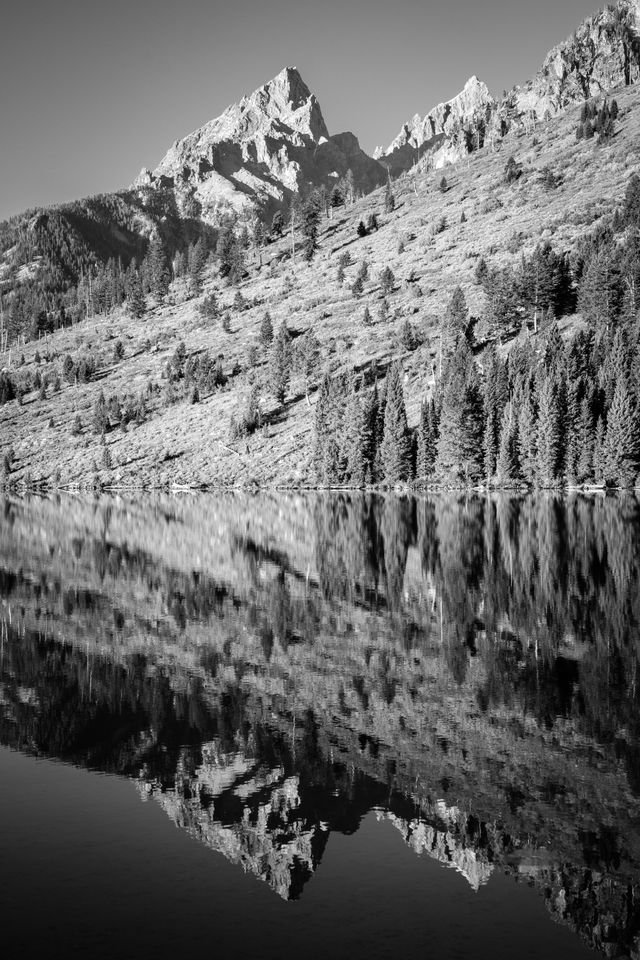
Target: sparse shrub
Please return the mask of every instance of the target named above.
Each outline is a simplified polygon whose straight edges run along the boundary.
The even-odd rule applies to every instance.
[[[62,374],[65,380],[69,383],[73,382],[75,368],[73,360],[71,356],[67,354],[63,362],[62,370]]]
[[[397,251],[398,255],[404,254],[405,250],[405,245],[404,241],[400,240],[398,244]]]
[[[400,332],[400,340],[403,348],[408,351],[414,350],[416,345],[414,331],[412,326],[409,320],[405,320]]]
[[[223,315],[222,322],[222,328],[225,333],[231,333],[231,319],[228,311]]]
[[[109,398],[107,406],[107,411],[110,423],[112,420],[116,425],[120,423],[122,418],[122,411],[119,399],[116,393]]]
[[[511,184],[519,178],[521,174],[521,170],[516,162],[514,157],[510,154],[505,166],[503,179],[506,184]]]
[[[434,225],[434,234],[437,235],[442,233],[446,230],[447,224],[447,220],[445,216],[442,216]]]
[[[365,306],[362,323],[366,326],[371,326],[373,322],[368,306]]]
[[[258,361],[258,349],[256,344],[250,344],[247,351],[247,364],[249,368],[255,367]]]

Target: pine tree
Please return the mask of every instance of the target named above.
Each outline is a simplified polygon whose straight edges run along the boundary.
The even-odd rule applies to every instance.
[[[538,467],[537,472],[537,479],[540,485],[546,487],[555,485],[559,479],[560,457],[560,419],[556,392],[551,378],[547,378],[543,382],[539,392],[537,436]]]
[[[291,356],[290,335],[284,322],[280,328],[272,346],[269,368],[270,389],[274,397],[280,404],[284,402],[291,374]]]
[[[320,484],[325,483],[326,448],[332,432],[330,420],[330,379],[326,373],[321,382],[316,402],[315,411],[314,449],[313,458],[316,481]]]
[[[524,481],[532,485],[535,481],[537,474],[537,422],[535,408],[528,388],[522,399],[518,413],[518,456],[521,474]]]
[[[445,357],[454,351],[460,337],[465,335],[468,322],[468,311],[465,297],[461,287],[457,285],[453,291],[443,319],[442,330],[442,350]]]
[[[385,190],[384,203],[384,209],[386,214],[392,213],[395,208],[395,200],[392,189],[391,184],[390,176],[388,176],[387,182]]]
[[[386,381],[386,400],[384,416],[384,431],[381,446],[381,455],[385,481],[390,484],[405,482],[410,479],[411,469],[411,445],[407,422],[401,379],[401,366],[396,362],[390,366]]]
[[[302,232],[304,237],[303,248],[303,253],[304,257],[307,262],[311,261],[315,252],[318,248],[317,240],[320,217],[320,210],[319,197],[314,190],[307,199],[302,208]]]
[[[344,452],[345,464],[345,474],[344,481],[355,488],[364,486],[366,473],[365,424],[363,410],[358,393],[352,388],[347,403],[343,431],[343,439],[342,448]]]
[[[608,485],[627,487],[633,485],[637,475],[640,455],[640,441],[637,414],[633,406],[625,380],[621,378],[617,383],[608,415],[602,450],[602,479]]]
[[[144,315],[146,311],[146,304],[143,292],[141,280],[137,270],[130,279],[127,298],[127,303],[130,314],[135,319],[141,319]]]
[[[366,306],[363,315],[363,325],[368,326],[372,326],[373,322],[368,306]]]
[[[365,465],[365,483],[370,483],[374,481],[377,447],[377,423],[379,411],[379,400],[376,380],[373,389],[368,394],[363,404],[363,445]]]
[[[482,399],[477,371],[473,358],[466,341],[462,340],[447,363],[443,379],[436,472],[443,481],[468,483],[478,481],[482,474],[482,436],[483,432]]]
[[[272,220],[271,229],[272,234],[276,237],[281,237],[283,233],[284,229],[284,217],[282,211],[276,211],[273,216]]]
[[[159,234],[156,234],[152,239],[147,256],[147,269],[151,291],[158,304],[162,301],[169,288],[169,272],[166,252],[164,244]]]
[[[357,234],[359,238],[363,238],[367,236],[367,230],[364,221],[360,220],[357,227]]]
[[[385,297],[392,293],[395,282],[395,277],[390,267],[386,266],[381,272],[380,277],[380,286],[384,297]]]
[[[196,243],[189,248],[188,269],[189,267],[189,281],[191,289],[194,295],[198,295],[202,292],[203,286],[203,276],[207,258],[207,252],[202,238],[199,238]]]
[[[95,403],[93,409],[93,429],[95,434],[104,435],[109,426],[109,421],[104,393],[101,391],[99,396]]]
[[[578,428],[578,457],[576,471],[576,482],[581,483],[588,483],[594,479],[594,428],[592,408],[589,396],[585,396],[581,401]]]
[[[264,346],[268,346],[272,343],[274,334],[273,333],[273,326],[269,311],[266,311],[261,322],[259,337],[260,343]]]
[[[416,466],[416,481],[421,484],[427,484],[432,478],[434,474],[437,451],[437,418],[433,398],[422,403],[418,432]]]
[[[519,479],[518,454],[517,418],[512,402],[510,401],[505,406],[501,422],[499,443],[496,472],[498,482],[504,486],[510,485]]]

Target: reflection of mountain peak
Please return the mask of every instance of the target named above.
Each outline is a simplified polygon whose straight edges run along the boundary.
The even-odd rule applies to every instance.
[[[454,869],[461,874],[475,891],[488,881],[493,871],[493,865],[488,862],[486,851],[476,850],[463,844],[450,832],[438,830],[424,820],[418,819],[407,821],[389,812],[384,815],[401,833],[408,846],[417,854],[425,853],[430,857]]]
[[[175,789],[162,790],[151,786],[151,793],[174,822],[199,841],[268,884],[285,900],[297,899],[316,868],[325,846],[327,835],[322,825],[307,817],[302,809],[299,776],[286,776],[282,767],[268,768],[239,753],[225,755],[214,742],[203,746],[203,762],[192,777],[177,779]],[[150,792],[145,783],[142,788],[147,797]]]

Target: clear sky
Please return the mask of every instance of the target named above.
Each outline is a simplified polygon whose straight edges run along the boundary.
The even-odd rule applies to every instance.
[[[548,49],[561,40],[598,6],[598,0],[345,0],[144,0],[16,0],[5,7],[0,22],[0,219],[31,206],[58,202],[128,185],[142,166],[155,167],[173,140],[193,130],[278,73],[286,65],[297,66],[310,89],[317,95],[330,133],[352,130],[368,152],[394,138],[403,121],[458,93],[469,76],[476,73],[497,94],[534,74]]]

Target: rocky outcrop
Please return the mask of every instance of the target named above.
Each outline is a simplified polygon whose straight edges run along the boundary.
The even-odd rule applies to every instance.
[[[621,0],[584,21],[572,35],[549,52],[535,77],[521,86],[515,86],[500,102],[494,99],[485,84],[472,76],[460,94],[430,111],[422,118],[417,114],[403,126],[399,134],[386,149],[378,148],[374,155],[396,175],[411,168],[418,160],[426,156],[434,168],[457,162],[470,152],[482,146],[488,137],[493,141],[516,127],[549,119],[572,104],[607,95],[612,90],[635,83],[640,79],[640,0]]]
[[[610,6],[584,21],[571,36],[548,53],[541,68],[533,79],[521,87],[516,87],[506,98],[506,105],[514,107],[520,117],[529,113],[533,119],[542,119],[557,113],[573,103],[604,95],[615,88],[636,83],[640,78],[640,0],[621,0],[618,4]]]
[[[179,206],[186,212],[195,212],[214,223],[223,209],[257,206],[265,210],[274,209],[307,186],[332,185],[351,168],[356,189],[367,192],[384,181],[385,169],[361,150],[355,135],[347,133],[330,136],[318,102],[295,67],[287,67],[271,81],[225,110],[223,114],[181,140],[175,142],[153,172],[144,169],[133,185],[138,187],[169,186],[174,188]]]
[[[487,86],[475,76],[471,76],[458,96],[435,107],[422,118],[417,114],[402,127],[398,135],[386,149],[378,148],[374,155],[390,169],[393,176],[409,168],[421,157],[428,153],[434,155],[435,165],[440,166],[447,162],[452,150],[455,154],[482,145],[485,128],[497,105]]]

